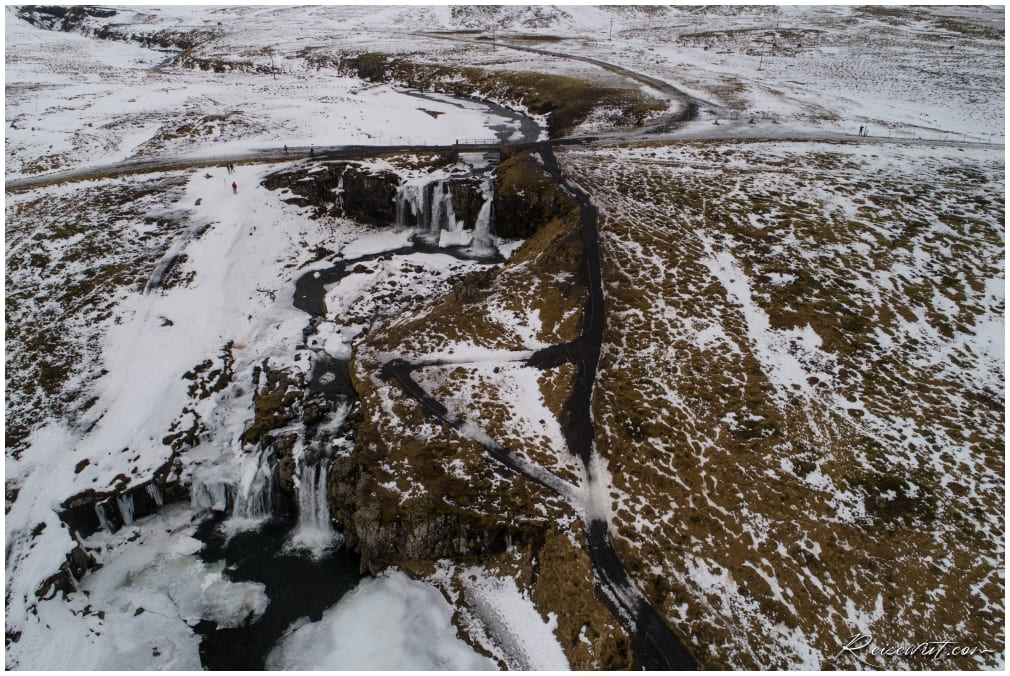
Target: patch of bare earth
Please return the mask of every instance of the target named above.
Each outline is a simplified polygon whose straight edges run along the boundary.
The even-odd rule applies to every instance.
[[[825,144],[703,143],[564,151],[559,160],[599,203],[607,325],[593,405],[597,447],[610,465],[615,548],[631,575],[705,668],[853,668],[857,656],[884,668],[992,668],[1001,665],[1004,628],[1004,223],[1005,185],[1002,153],[944,148]],[[878,648],[948,639],[973,652],[967,655],[878,657],[840,649],[856,634],[868,634]]]

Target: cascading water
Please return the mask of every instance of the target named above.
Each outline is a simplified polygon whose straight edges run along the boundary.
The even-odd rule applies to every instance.
[[[475,224],[474,233],[468,252],[477,257],[492,256],[497,253],[491,233],[493,194],[490,182],[485,182],[482,190],[484,202],[480,210]]]
[[[294,450],[296,463],[295,481],[298,503],[298,523],[290,541],[290,546],[295,549],[308,550],[313,557],[319,557],[343,540],[333,528],[327,496],[327,485],[329,461],[332,457],[332,436],[344,424],[351,409],[350,401],[344,401],[337,408],[330,419],[315,430],[315,441],[308,445],[299,443]]]
[[[208,510],[225,513],[233,503],[234,485],[229,481],[217,476],[204,476],[198,477],[194,476],[190,492],[192,507],[197,510]]]
[[[266,451],[262,449],[254,460],[249,461],[244,464],[237,491],[233,513],[233,518],[244,520],[262,520],[273,516],[273,499],[274,469]]]
[[[452,192],[448,181],[438,180],[421,184],[415,183],[408,183],[400,186],[397,191],[396,200],[397,227],[417,227],[415,239],[429,245],[438,246],[442,231],[454,231],[458,228],[453,205]]]
[[[456,217],[450,180],[440,179],[422,183],[405,183],[398,188],[396,196],[397,227],[415,227],[414,241],[430,246],[453,246],[466,245],[466,252],[477,258],[494,257],[497,253],[492,234],[493,211],[492,206],[493,188],[490,181],[484,181],[482,188],[483,204],[478,214],[473,233],[469,240],[460,241],[460,236],[444,236],[448,233],[463,234]]]

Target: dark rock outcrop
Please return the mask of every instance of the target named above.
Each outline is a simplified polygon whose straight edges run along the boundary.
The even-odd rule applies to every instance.
[[[396,216],[395,205],[396,188],[399,183],[399,176],[390,172],[372,173],[360,167],[349,165],[343,171],[343,187],[339,204],[343,216],[361,222],[379,226],[395,223]]]
[[[493,208],[495,213],[494,230],[498,236],[510,239],[520,239],[528,237],[555,218],[575,208],[576,204],[559,189],[532,152],[525,152],[513,156],[503,161],[498,168]]]
[[[300,206],[314,208],[313,217],[318,218],[324,216],[345,217],[376,226],[393,225],[396,219],[395,198],[400,179],[395,173],[387,171],[372,172],[355,163],[340,162],[285,170],[269,175],[262,181],[262,185],[271,190],[287,190],[294,195],[286,198],[286,202]]]
[[[18,17],[39,28],[69,32],[83,28],[88,17],[103,18],[109,18],[116,15],[117,11],[113,9],[85,6],[42,6],[28,5],[18,9]]]
[[[484,201],[480,181],[476,179],[457,179],[448,183],[452,195],[453,209],[457,222],[461,222],[464,229],[473,229]]]
[[[65,597],[76,589],[74,580],[80,580],[89,570],[93,570],[99,567],[93,556],[85,551],[83,547],[77,545],[72,551],[67,554],[57,573],[44,580],[36,591],[37,598],[44,600],[52,598],[59,592]]]
[[[334,519],[344,534],[347,546],[361,556],[361,573],[376,574],[391,565],[422,561],[432,561],[444,558],[478,560],[503,552],[510,540],[514,543],[542,541],[544,537],[544,523],[505,524],[502,519],[467,510],[456,510],[437,500],[423,506],[405,507],[395,497],[379,486],[357,457],[336,457],[329,473],[328,495]]]

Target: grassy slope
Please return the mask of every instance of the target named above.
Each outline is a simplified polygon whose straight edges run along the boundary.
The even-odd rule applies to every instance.
[[[973,334],[1002,329],[1003,169],[1001,158],[958,155],[958,151],[836,146],[800,147],[716,143],[609,151],[570,150],[562,158],[603,206],[602,240],[608,325],[594,405],[599,448],[609,457],[620,556],[707,668],[849,667],[832,661],[842,643],[859,631],[870,632],[879,646],[945,637],[997,647],[1003,624],[1003,364],[998,350]],[[948,669],[993,666],[991,656],[944,661]]]

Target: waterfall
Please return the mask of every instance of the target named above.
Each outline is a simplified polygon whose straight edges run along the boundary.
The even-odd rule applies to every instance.
[[[159,486],[155,482],[151,482],[146,487],[146,491],[159,508],[164,505],[164,500],[162,492]]]
[[[298,487],[299,517],[299,527],[317,529],[331,532],[330,513],[326,493],[326,485],[328,472],[324,462],[311,465],[306,463],[299,468]]]
[[[416,227],[420,230],[427,231],[430,226],[429,216],[431,205],[432,184],[406,183],[397,189],[396,197],[397,227]]]
[[[274,469],[268,459],[268,451],[260,451],[253,461],[244,461],[233,511],[233,518],[259,520],[271,517],[273,513],[273,497]]]
[[[308,447],[300,443],[295,449],[296,466],[294,480],[298,506],[298,522],[289,542],[289,547],[298,550],[306,550],[314,557],[318,558],[340,541],[340,536],[333,530],[327,496],[327,484],[329,455],[325,452],[326,436],[321,442]]]
[[[475,224],[473,237],[469,249],[471,254],[477,256],[486,256],[493,255],[498,252],[492,240],[491,230],[493,195],[490,183],[486,182],[483,189],[484,202],[481,207]]]
[[[398,227],[417,227],[415,238],[425,244],[438,245],[442,231],[454,231],[457,227],[450,184],[445,180],[435,180],[423,184],[411,183],[401,185],[396,191],[396,223]]]
[[[412,224],[408,222],[412,212],[413,197],[412,193],[416,188],[416,186],[406,184],[398,187],[395,199],[396,207],[396,225],[400,228],[410,227]]]
[[[307,551],[316,559],[343,542],[342,535],[334,530],[327,498],[327,483],[329,466],[334,454],[334,440],[340,438],[338,433],[352,410],[352,402],[346,398],[339,402],[331,417],[319,425],[311,435],[311,442],[297,444],[293,451],[296,464],[294,480],[298,505],[298,523],[288,544],[291,549]]]
[[[434,187],[431,206],[431,217],[428,229],[435,236],[442,231],[454,231],[457,227],[453,204],[453,197],[449,182],[439,181]]]
[[[127,493],[116,498],[119,509],[124,525],[132,525],[134,522],[134,503],[132,494]]]
[[[197,510],[210,510],[218,512],[226,512],[233,501],[234,489],[232,483],[220,477],[200,477],[194,476],[191,489],[191,506]]]
[[[94,508],[102,529],[108,532],[112,533],[112,528],[105,510],[105,506],[100,503],[95,503]]]

